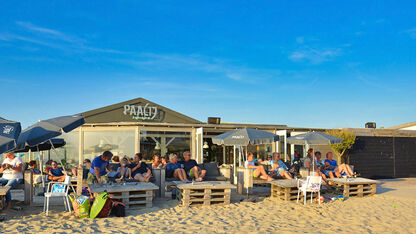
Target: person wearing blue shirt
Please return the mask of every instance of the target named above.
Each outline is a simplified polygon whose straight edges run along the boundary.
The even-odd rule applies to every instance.
[[[332,152],[328,152],[326,155],[327,159],[326,158],[324,162],[325,164],[323,168],[323,172],[327,177],[334,178],[335,172],[336,174],[335,169],[336,169],[338,165],[336,160],[333,160],[333,156]],[[338,173],[337,176],[338,178]]]
[[[292,179],[292,177],[288,171],[288,169],[285,163],[281,160],[280,159],[280,154],[276,152],[272,154],[274,155],[273,156],[272,165],[273,169],[271,173],[272,176],[280,176],[286,179]]]
[[[103,154],[97,157],[92,161],[90,169],[88,174],[87,181],[88,184],[96,183],[100,184],[104,182],[108,181],[108,177],[106,176],[107,172],[106,170],[113,155],[110,151],[104,151]]]
[[[205,176],[206,172],[206,170],[200,168],[195,160],[191,159],[191,156],[189,151],[187,151],[183,153],[184,160],[178,163],[182,164],[185,171],[189,177],[190,178],[195,178],[196,181],[202,181]]]
[[[63,170],[63,168],[59,168],[57,167],[58,165],[56,161],[52,161],[51,166],[48,173],[49,174],[48,179],[52,181],[59,181],[61,182],[65,180],[66,173]]]
[[[166,166],[166,176],[172,178],[178,178],[182,181],[188,181],[185,170],[182,168],[182,164],[178,163],[178,158],[176,154],[170,154],[169,157],[170,161]]]

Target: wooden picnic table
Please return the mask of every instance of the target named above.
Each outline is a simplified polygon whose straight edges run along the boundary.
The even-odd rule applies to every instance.
[[[354,196],[361,197],[374,195],[376,192],[377,183],[381,183],[378,181],[365,178],[358,177],[356,178],[335,178],[327,179],[328,182],[334,184],[339,187],[343,188],[343,195],[345,198],[350,196]]]
[[[6,193],[12,188],[9,186],[1,186],[0,189],[0,209],[3,209],[5,206],[5,197]]]
[[[206,181],[204,182],[194,182],[186,183],[182,182],[178,183],[175,183],[177,188],[177,198],[183,206],[187,207],[191,206],[200,205],[227,204],[230,204],[231,196],[231,189],[237,188],[236,186],[224,181]]]
[[[125,204],[127,208],[151,208],[154,194],[155,191],[160,188],[152,183],[136,182],[125,182],[123,183],[119,183],[97,184],[89,184],[90,191],[95,195],[99,193],[106,192],[108,193],[110,198],[113,200],[121,202]]]

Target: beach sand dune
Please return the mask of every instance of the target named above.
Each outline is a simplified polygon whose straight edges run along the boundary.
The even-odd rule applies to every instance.
[[[358,198],[351,198],[344,201],[331,201],[320,206],[316,203],[304,205],[293,202],[274,201],[266,197],[252,197],[255,202],[249,201],[239,201],[243,197],[234,196],[232,204],[225,206],[218,206],[191,208],[187,209],[177,206],[178,202],[170,199],[156,199],[154,208],[142,210],[129,210],[126,217],[121,218],[113,217],[102,219],[78,219],[63,211],[63,207],[53,207],[49,218],[44,215],[41,207],[24,207],[23,211],[8,210],[1,213],[8,218],[0,226],[3,233],[12,232],[60,233],[85,232],[147,233],[175,232],[180,233],[207,232],[220,233],[228,232],[237,233],[274,233],[279,232],[288,233],[292,232],[333,233],[416,233],[416,199],[415,194],[416,188],[407,188],[416,184],[416,180],[406,181],[388,181],[381,185],[380,193],[372,197]],[[408,197],[399,192],[402,187],[405,192],[413,192]]]

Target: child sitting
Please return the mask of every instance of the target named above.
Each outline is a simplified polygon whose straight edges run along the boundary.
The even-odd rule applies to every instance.
[[[120,175],[120,178],[115,180],[118,182],[125,180],[125,178],[128,178],[129,180],[133,179],[131,175],[131,168],[128,167],[129,163],[129,162],[127,158],[123,158],[120,163],[120,167],[117,170],[117,171]]]

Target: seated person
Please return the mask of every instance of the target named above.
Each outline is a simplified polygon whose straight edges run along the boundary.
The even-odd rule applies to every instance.
[[[285,179],[292,179],[292,177],[289,172],[285,169],[286,165],[280,160],[273,164],[273,170],[271,172],[271,176],[280,176],[284,178]]]
[[[131,168],[128,167],[130,163],[129,162],[127,158],[126,157],[122,159],[120,163],[120,167],[117,170],[117,171],[120,175],[120,178],[116,179],[117,182],[119,182],[127,178],[127,179],[132,180]]]
[[[202,170],[198,165],[196,161],[192,159],[189,151],[187,151],[183,153],[184,159],[184,161],[178,162],[183,165],[183,168],[187,174],[189,178],[193,179],[194,177],[196,181],[202,181],[205,176],[206,172],[206,170]]]
[[[324,162],[325,164],[323,168],[323,173],[324,173],[326,177],[334,178],[335,176],[339,178],[342,176],[334,169],[336,169],[338,165],[336,160],[333,160],[333,156],[332,152],[328,152],[326,155],[327,159],[326,158]]]
[[[156,153],[153,157],[152,166],[152,168],[162,168],[163,166],[162,162],[160,160],[160,156],[157,154]]]
[[[166,169],[167,163],[168,165],[169,161],[166,155],[165,157],[163,157],[161,158],[162,164],[163,165],[162,168]]]
[[[274,179],[269,176],[262,165],[256,166],[254,159],[253,153],[249,153],[247,159],[247,161],[245,161],[245,168],[249,168],[253,169],[253,177],[256,178],[260,177],[261,178],[268,181],[273,181]]]
[[[136,153],[134,157],[134,162],[128,166],[131,168],[131,172],[133,179],[141,182],[149,182],[149,181],[152,176],[151,170],[150,169],[145,162],[142,162],[143,157],[141,153]]]
[[[36,161],[35,160],[31,160],[28,165],[28,169],[32,171],[32,173],[36,175],[41,174],[41,172],[37,167]]]
[[[35,184],[39,184],[42,183],[42,176],[43,176],[41,172],[37,167],[36,161],[34,160],[33,160],[29,162],[28,167],[29,170],[32,171],[33,175],[33,180]],[[46,176],[45,181],[47,178]]]
[[[113,180],[121,177],[117,170],[120,168],[120,161],[118,156],[114,156],[112,157],[112,161],[109,165],[107,176],[111,179],[109,180]]]
[[[170,154],[169,157],[170,157],[170,161],[166,166],[166,176],[170,178],[178,178],[182,181],[189,181],[187,178],[185,170],[182,168],[182,164],[178,163],[178,158],[176,154]]]
[[[90,170],[91,165],[91,161],[90,159],[86,159],[83,161],[83,165],[81,166],[83,169],[83,179],[87,179],[89,170]],[[72,167],[71,171],[73,176],[77,177],[77,167]]]
[[[290,167],[289,172],[296,176],[299,175],[299,171],[300,169],[303,165],[302,163],[300,154],[296,151],[294,153],[294,157]]]
[[[53,181],[58,181],[63,182],[65,180],[66,172],[62,169],[64,168],[58,168],[58,165],[56,161],[52,161],[51,165],[51,169],[50,167],[48,175],[48,180]]]
[[[335,174],[339,179],[342,176],[348,176],[350,177],[354,175],[354,173],[350,166],[346,164],[343,163],[339,165],[335,168]],[[333,156],[332,152],[328,152],[327,154],[327,158],[328,156],[332,158]],[[334,161],[336,162],[335,159]]]
[[[16,156],[13,152],[8,152],[10,153],[5,153],[4,156],[5,156],[0,168],[0,173],[2,173],[2,177],[0,179],[0,185],[5,186],[15,187],[23,181],[23,173],[22,175],[23,167],[23,163],[20,158]],[[6,209],[10,209],[12,204],[11,202],[12,198],[10,190],[5,194],[6,208]]]

